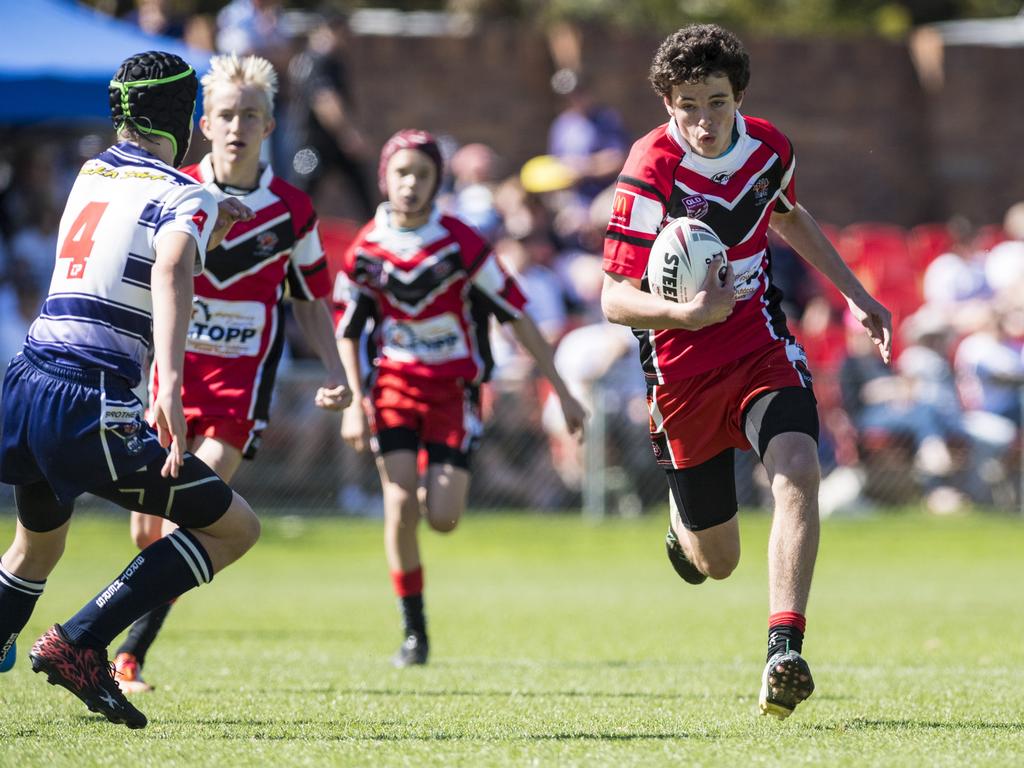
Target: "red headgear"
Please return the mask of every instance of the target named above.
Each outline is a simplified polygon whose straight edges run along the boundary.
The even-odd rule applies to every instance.
[[[382,148],[378,170],[378,181],[380,190],[383,195],[387,197],[386,174],[388,162],[397,151],[404,149],[415,149],[427,155],[434,164],[437,172],[437,177],[434,188],[431,193],[432,197],[437,190],[440,184],[443,171],[443,161],[439,146],[435,138],[428,132],[416,129],[404,129],[391,136]]]

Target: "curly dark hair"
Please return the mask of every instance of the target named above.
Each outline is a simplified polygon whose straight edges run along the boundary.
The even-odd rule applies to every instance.
[[[693,24],[679,29],[663,41],[653,59],[649,74],[649,79],[655,91],[663,97],[670,97],[673,85],[703,81],[710,76],[724,74],[730,81],[734,96],[738,97],[746,90],[750,77],[749,56],[744,46],[734,34],[724,28],[711,24]]]

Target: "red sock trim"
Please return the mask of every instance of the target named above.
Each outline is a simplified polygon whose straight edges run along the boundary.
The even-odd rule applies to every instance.
[[[803,614],[793,611],[782,611],[770,615],[769,620],[769,629],[782,625],[785,625],[797,628],[801,633],[805,633],[806,623],[806,619]]]
[[[423,593],[423,569],[421,567],[409,572],[394,571],[390,573],[395,593],[399,597],[407,597]]]

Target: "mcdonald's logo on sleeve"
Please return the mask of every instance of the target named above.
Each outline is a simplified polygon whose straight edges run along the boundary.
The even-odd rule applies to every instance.
[[[633,207],[637,196],[619,189],[615,192],[609,224],[628,229],[632,218]]]

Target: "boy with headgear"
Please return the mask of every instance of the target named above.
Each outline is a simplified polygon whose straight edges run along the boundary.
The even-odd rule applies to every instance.
[[[443,172],[442,157],[435,139],[423,130],[403,130],[391,137],[381,150],[378,184],[387,198],[347,251],[334,293],[340,312],[337,333],[341,355],[356,401],[362,401],[364,380],[357,344],[368,319],[374,318],[372,368],[363,409],[349,408],[342,418],[342,437],[358,451],[369,443],[375,452],[384,494],[386,556],[403,617],[405,638],[393,661],[398,668],[427,663],[428,641],[423,602],[423,575],[416,528],[422,516],[435,531],[451,532],[464,511],[470,478],[470,457],[480,432],[478,386],[489,376],[491,362],[487,334],[490,314],[507,324],[553,386],[570,432],[580,434],[586,417],[583,407],[573,398],[554,366],[552,350],[523,309],[527,301],[515,279],[501,266],[490,247],[477,232],[456,217],[442,214],[434,204]],[[418,462],[421,449],[427,461],[423,479]]]
[[[4,381],[0,430],[0,481],[14,485],[18,517],[15,539],[0,560],[0,654],[9,656],[63,550],[76,498],[87,491],[128,509],[138,509],[173,520],[180,528],[147,548],[75,615],[45,632],[28,652],[33,669],[78,696],[89,709],[130,728],[144,728],[148,719],[127,701],[115,682],[105,648],[137,617],[203,583],[246,552],[259,537],[259,524],[249,505],[200,460],[186,451],[181,386],[185,336],[191,311],[193,276],[202,271],[207,249],[217,245],[234,221],[251,218],[251,211],[232,198],[220,202],[176,167],[187,151],[197,88],[195,71],[177,55],[147,51],[124,61],[110,84],[111,112],[119,142],[84,164],[71,191],[60,224],[55,267],[48,295]],[[143,363],[151,346],[166,385],[151,406],[155,429],[144,420],[144,406],[132,390],[141,381]]]

